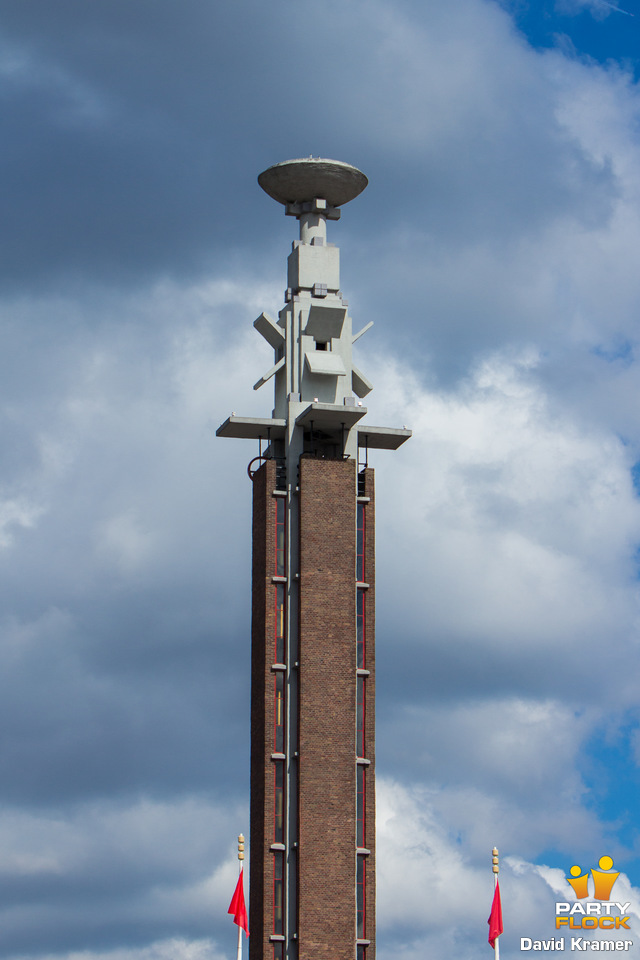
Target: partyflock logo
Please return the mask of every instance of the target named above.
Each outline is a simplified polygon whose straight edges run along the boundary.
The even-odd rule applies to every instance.
[[[589,896],[589,873],[582,874],[581,868],[575,864],[570,870],[571,876],[566,878],[576,895],[575,903],[562,902],[556,903],[556,930],[566,926],[570,929],[629,929],[628,923],[629,917],[625,915],[631,903],[621,903],[610,900],[613,887],[620,872],[612,872],[613,860],[610,856],[604,856],[599,859],[598,869],[592,869],[590,873],[593,884],[593,900],[583,903]]]
[[[632,903],[611,900],[612,891],[620,872],[612,871],[613,859],[609,856],[602,856],[598,863],[598,868],[584,873],[579,865],[572,866],[566,879],[576,895],[576,902],[555,902],[555,929],[585,932],[598,930],[619,931],[617,937],[624,937],[624,932],[630,929],[628,911]],[[590,950],[603,951],[628,951],[633,945],[632,939],[591,939],[584,936],[570,936],[569,949],[580,951]],[[560,936],[556,939],[536,940],[527,937],[521,938],[521,950],[565,950],[565,937]]]
[[[602,856],[598,864],[600,870],[591,870],[594,889],[594,899],[601,901],[609,901],[613,886],[619,875],[619,872],[610,872],[614,862],[610,856]],[[578,900],[589,897],[588,888],[589,873],[582,874],[580,866],[575,865],[570,868],[571,877],[566,879],[573,889]]]

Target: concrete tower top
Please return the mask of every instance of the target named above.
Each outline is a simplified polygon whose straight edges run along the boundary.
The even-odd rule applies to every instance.
[[[355,167],[344,162],[321,158],[310,157],[305,159],[297,159],[281,162],[270,167],[258,176],[258,183],[269,196],[285,205],[301,204],[323,198],[330,207],[338,207],[357,197],[366,187],[368,183],[367,177]]]
[[[301,238],[294,241],[288,259],[285,304],[276,321],[263,312],[253,325],[274,350],[274,365],[253,385],[256,391],[272,380],[274,385],[274,406],[271,418],[229,417],[217,431],[218,436],[268,439],[268,455],[287,462],[290,474],[294,476],[302,454],[336,458],[358,458],[358,447],[395,449],[411,435],[411,430],[360,425],[367,411],[361,401],[374,387],[352,361],[353,346],[372,325],[371,321],[355,334],[347,305],[340,288],[340,260],[338,246],[327,242],[327,221],[340,219],[340,207],[358,196],[368,184],[367,176],[351,164],[328,159],[312,157],[285,161],[271,166],[260,174],[257,182],[268,195],[285,206],[285,214],[298,218]]]

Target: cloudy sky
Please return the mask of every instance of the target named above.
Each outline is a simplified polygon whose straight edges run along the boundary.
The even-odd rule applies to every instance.
[[[622,873],[615,893],[629,902],[640,942],[640,838],[635,813],[640,777],[639,639],[640,483],[640,0],[233,0],[0,0],[0,327],[2,338],[0,504],[0,949],[3,957],[90,960],[231,960],[236,932],[226,914],[236,872],[235,837],[248,829],[250,486],[245,470],[253,445],[214,438],[215,427],[231,413],[270,415],[269,387],[254,395],[251,386],[270,364],[270,351],[252,327],[254,317],[282,306],[286,256],[297,225],[257,187],[256,174],[274,162],[314,154],[352,162],[369,176],[370,186],[329,229],[342,251],[342,283],[356,326],[375,320],[355,360],[376,386],[368,402],[371,422],[413,428],[414,438],[395,454],[378,452],[378,610],[379,960],[490,957],[486,924],[492,893],[491,846],[503,855],[504,958],[520,957],[520,936],[552,936],[554,901],[567,897],[566,872],[610,854]]]

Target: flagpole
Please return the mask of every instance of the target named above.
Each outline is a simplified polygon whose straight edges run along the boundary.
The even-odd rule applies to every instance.
[[[238,849],[239,875],[243,869],[244,853],[244,835],[240,834],[238,837]],[[242,960],[242,927],[238,925],[237,956],[237,960]]]
[[[494,878],[494,891],[498,884],[499,864],[499,851],[495,846],[492,851],[492,867]],[[499,960],[500,955],[499,952],[499,936],[496,937],[494,946],[495,952],[495,960]],[[241,960],[240,956],[237,960]]]

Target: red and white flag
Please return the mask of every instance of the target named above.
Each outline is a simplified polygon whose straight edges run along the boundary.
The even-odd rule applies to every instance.
[[[496,882],[493,900],[490,915],[488,919],[489,929],[488,942],[495,951],[496,939],[503,933],[503,927],[501,903],[499,886],[499,882]]]
[[[245,931],[246,935],[249,936],[248,921],[244,895],[243,882],[243,870],[241,870],[238,879],[237,883],[228,911],[229,914],[233,914],[233,922]]]

